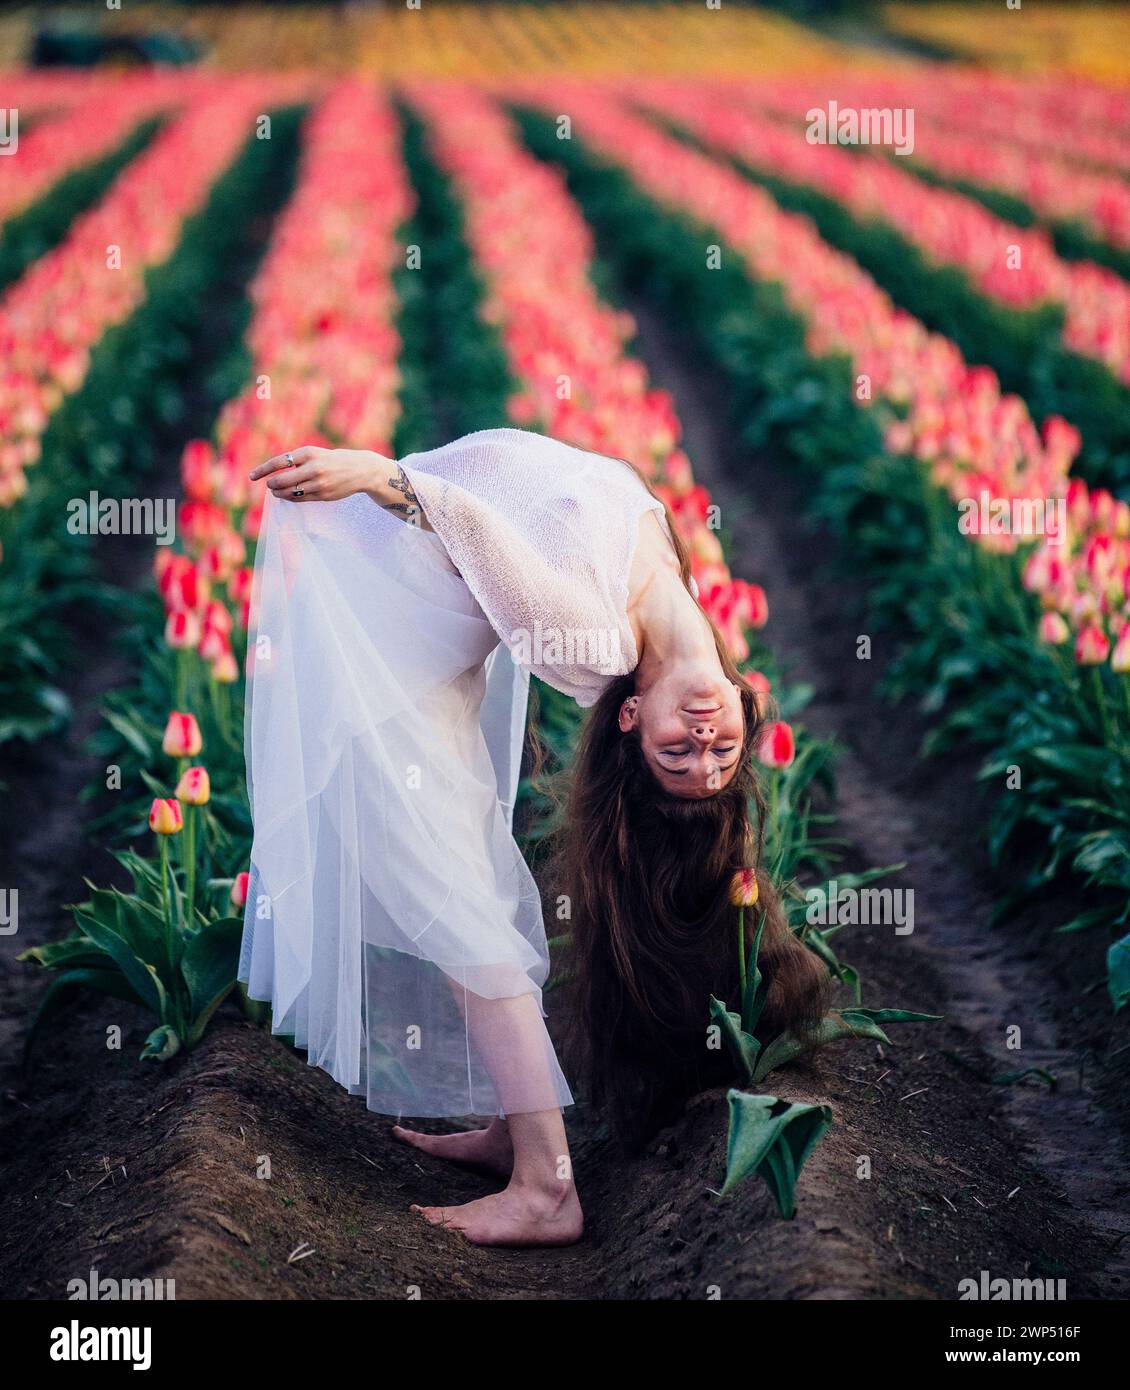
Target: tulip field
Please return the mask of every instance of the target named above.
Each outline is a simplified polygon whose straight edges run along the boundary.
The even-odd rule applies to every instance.
[[[0,113],[19,111],[19,138],[0,160],[0,771],[8,803],[0,844],[8,923],[0,1002],[18,1251],[0,1261],[6,1297],[62,1298],[72,1271],[175,1278],[181,1298],[443,1297],[711,1297],[955,1299],[962,1275],[1066,1277],[1071,1298],[1117,1298],[1122,1267],[1130,966],[1130,74],[1081,18],[1061,66],[1035,24],[1000,66],[956,6],[882,6],[890,46],[863,48],[763,12],[728,8],[718,49],[699,43],[711,19],[677,6],[435,6],[426,56],[407,57],[411,15],[187,6],[162,20],[211,56],[189,68],[33,68],[17,57],[24,19],[0,27]],[[630,460],[672,509],[706,608],[759,694],[766,869],[783,890],[790,927],[829,969],[835,997],[810,1057],[792,1037],[760,1038],[757,956],[742,959],[743,999],[703,999],[732,1083],[696,1101],[627,1168],[583,1104],[569,1122],[582,1194],[597,1214],[581,1247],[518,1264],[432,1236],[403,1213],[427,1176],[363,1109],[282,1040],[236,981],[252,835],[243,755],[254,557],[267,490],[252,468],[304,442],[404,454],[505,424]],[[912,148],[813,137],[813,112],[912,111]],[[539,778],[522,780],[517,833],[549,902],[556,891],[546,845],[560,811]],[[582,715],[565,697],[539,686],[532,713],[552,770],[567,774]],[[569,940],[552,932],[550,1011],[568,1006]],[[899,902],[910,917],[819,916],[813,905]],[[133,33],[158,7],[107,16],[107,33]],[[910,41],[953,47],[949,61],[922,56]]]

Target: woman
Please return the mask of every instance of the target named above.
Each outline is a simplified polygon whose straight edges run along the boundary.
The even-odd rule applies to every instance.
[[[708,1077],[707,996],[735,997],[736,960],[729,892],[734,872],[760,858],[748,810],[757,792],[750,758],[758,722],[755,698],[696,599],[687,555],[664,506],[629,464],[520,429],[486,429],[396,461],[365,451],[301,447],[270,459],[251,473],[270,489],[257,551],[249,653],[247,761],[255,834],[240,976],[253,998],[272,1000],[274,1025],[374,1110],[402,1117],[494,1115],[489,1127],[439,1137],[396,1126],[393,1134],[427,1153],[489,1169],[507,1180],[504,1190],[464,1206],[411,1208],[481,1244],[566,1244],[583,1228],[561,1113],[573,1099],[546,1030],[540,998],[549,965],[539,892],[511,834],[531,672],[592,710],[578,755],[566,831],[567,892],[557,900],[574,942],[575,1053],[586,1084],[628,1134],[661,1118],[665,1102]],[[804,1027],[822,1012],[822,968],[788,930],[762,878],[769,1025]]]

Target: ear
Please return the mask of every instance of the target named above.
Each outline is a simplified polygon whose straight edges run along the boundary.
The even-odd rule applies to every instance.
[[[618,725],[622,733],[626,733],[635,728],[637,721],[637,715],[638,697],[633,696],[624,701],[619,712]]]

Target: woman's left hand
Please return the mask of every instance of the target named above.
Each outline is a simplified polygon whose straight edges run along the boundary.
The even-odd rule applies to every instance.
[[[292,501],[336,501],[372,488],[375,479],[390,468],[395,469],[395,461],[372,451],[303,446],[271,458],[250,472],[251,481],[266,478],[268,487],[279,497]]]

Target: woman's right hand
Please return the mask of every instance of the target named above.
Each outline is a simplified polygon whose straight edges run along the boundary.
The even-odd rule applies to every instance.
[[[391,502],[393,497],[388,480],[397,478],[400,472],[397,462],[372,451],[329,448],[318,446],[301,446],[271,458],[251,471],[250,477],[253,481],[265,478],[271,491],[283,499],[296,502],[337,501],[363,491],[371,494],[383,505],[387,505],[376,492],[381,488]]]

